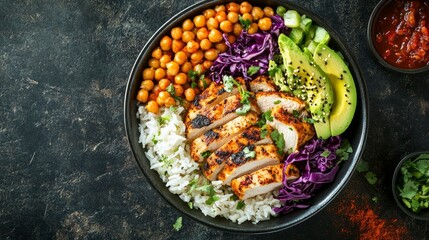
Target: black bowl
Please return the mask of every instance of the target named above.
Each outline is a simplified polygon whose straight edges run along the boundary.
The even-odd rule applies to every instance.
[[[374,45],[373,37],[374,33],[374,29],[376,22],[375,22],[378,17],[380,13],[385,7],[390,7],[387,5],[394,1],[395,0],[381,0],[376,6],[373,10],[371,15],[370,16],[367,28],[367,38],[368,44],[373,54],[377,60],[380,64],[387,68],[398,72],[403,73],[411,74],[424,72],[429,70],[429,65],[424,66],[419,68],[410,69],[400,68],[392,65],[384,60],[377,51]]]
[[[245,222],[240,225],[224,218],[219,217],[213,218],[204,215],[200,210],[192,209],[176,195],[170,192],[155,171],[150,169],[150,164],[145,155],[145,150],[139,142],[138,120],[136,114],[138,106],[135,99],[141,82],[142,71],[146,66],[152,52],[157,46],[162,36],[169,34],[172,28],[179,25],[185,20],[198,14],[208,8],[213,8],[217,5],[226,3],[230,1],[213,1],[200,2],[190,6],[174,16],[158,29],[143,48],[135,62],[129,77],[124,100],[125,128],[133,154],[140,168],[150,183],[161,195],[167,202],[184,214],[198,222],[226,231],[248,233],[265,233],[279,231],[291,227],[308,219],[324,208],[339,194],[351,177],[361,156],[366,141],[368,125],[368,98],[361,72],[356,61],[340,39],[335,30],[315,14],[289,2],[272,0],[264,1],[249,1],[252,5],[267,6],[274,6],[282,5],[295,10],[312,18],[314,22],[323,27],[332,35],[330,46],[342,52],[354,77],[357,89],[358,101],[356,112],[352,123],[344,135],[349,140],[354,152],[347,161],[342,164],[334,182],[321,189],[311,201],[311,206],[307,209],[294,211],[286,215],[282,215],[256,224]]]
[[[403,203],[399,195],[399,191],[397,187],[397,186],[400,181],[401,176],[402,178],[401,169],[402,165],[403,167],[404,162],[410,160],[414,159],[420,155],[426,153],[428,155],[429,151],[420,151],[418,152],[414,152],[409,154],[402,158],[402,159],[398,164],[395,169],[392,179],[392,190],[394,198],[397,204],[401,210],[409,216],[416,219],[429,221],[429,210],[422,211],[418,213],[414,212]]]

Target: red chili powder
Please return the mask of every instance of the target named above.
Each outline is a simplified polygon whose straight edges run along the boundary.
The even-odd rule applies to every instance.
[[[337,210],[336,211],[338,215],[345,216],[349,221],[349,223],[345,222],[342,224],[344,224],[340,230],[343,233],[348,235],[352,234],[349,227],[355,227],[359,229],[359,235],[358,239],[363,240],[382,239],[385,240],[407,239],[408,229],[404,226],[399,223],[396,218],[382,219],[372,210],[370,205],[367,200],[363,199],[359,199],[360,205],[361,207],[356,206],[356,200],[353,200],[341,202]]]

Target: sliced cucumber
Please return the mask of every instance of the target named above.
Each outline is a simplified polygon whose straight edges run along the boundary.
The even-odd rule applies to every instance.
[[[302,41],[304,37],[304,31],[302,29],[298,28],[293,28],[290,33],[289,38],[293,40],[295,44],[300,45],[300,44]]]
[[[288,10],[284,15],[284,22],[285,26],[292,28],[296,28],[300,26],[301,17],[299,13],[297,11],[293,10]]]
[[[315,34],[313,40],[318,43],[326,44],[327,45],[330,39],[330,36],[328,32],[323,28],[319,26],[317,26],[315,30]]]

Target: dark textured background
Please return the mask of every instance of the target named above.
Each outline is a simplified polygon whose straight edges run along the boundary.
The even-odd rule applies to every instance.
[[[289,230],[265,236],[245,236],[222,232],[199,224],[185,217],[183,227],[178,233],[171,227],[181,214],[167,204],[150,186],[136,165],[128,146],[123,125],[123,98],[128,74],[137,55],[148,39],[165,20],[196,1],[186,0],[134,1],[104,0],[82,1],[50,0],[32,1],[20,0],[16,1],[0,0],[0,235],[0,239],[82,239],[140,238],[149,239],[231,239],[264,238],[312,239],[359,239],[371,234],[367,225],[353,220],[365,215],[375,221],[381,233],[386,233],[394,239],[420,239],[429,238],[428,224],[405,216],[394,203],[390,188],[390,179],[395,165],[403,155],[411,151],[429,149],[429,74],[407,75],[390,72],[379,65],[372,57],[366,43],[366,26],[371,11],[377,0],[321,1],[293,1],[314,12],[335,27],[360,64],[367,84],[370,103],[370,126],[368,139],[363,158],[380,179],[372,187],[361,173],[356,173],[337,199],[313,218]],[[371,201],[372,197],[378,197],[378,202]]]

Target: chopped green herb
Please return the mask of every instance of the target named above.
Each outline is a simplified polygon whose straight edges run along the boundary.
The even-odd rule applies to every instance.
[[[258,66],[250,66],[248,69],[247,73],[250,77],[251,76],[257,73],[260,69],[260,67]]]
[[[365,177],[370,184],[373,185],[377,182],[378,179],[375,173],[370,171],[366,173]]]
[[[173,228],[177,231],[179,231],[182,227],[182,217],[178,217],[176,221],[173,225]]]
[[[251,106],[250,104],[243,104],[242,107],[241,107],[237,109],[236,108],[236,113],[239,115],[244,115],[250,110]]]
[[[326,150],[323,152],[322,153],[320,156],[325,157],[325,158],[329,156],[331,153],[330,151]]]
[[[268,119],[268,121],[273,121],[273,116],[272,118],[271,111],[269,110],[265,112],[264,112],[261,116],[260,120],[257,122],[257,126],[259,127],[263,127],[266,123]]]
[[[198,72],[193,70],[189,70],[187,74],[189,78],[193,81],[197,80],[198,78],[199,73]]]
[[[197,86],[196,82],[194,81],[192,81],[191,84],[191,88],[196,88]]]
[[[357,172],[359,172],[360,173],[369,171],[369,167],[368,162],[367,162],[363,160],[361,160],[358,165],[357,168]]]
[[[203,73],[200,77],[201,82],[202,80],[204,90],[206,88],[207,88],[208,85],[206,79],[205,80],[205,76]]]
[[[293,116],[297,118],[299,117],[299,112],[295,110],[293,110]]]
[[[247,31],[249,28],[252,22],[250,19],[246,19],[246,20],[242,18],[241,14],[239,17],[239,21],[242,26],[243,29]]]
[[[161,125],[165,125],[166,124],[170,121],[171,117],[170,115],[167,115],[163,116],[158,119],[158,123]]]
[[[378,201],[378,197],[373,197],[372,200],[373,202],[377,203]]]
[[[192,202],[188,202],[188,205],[190,209],[193,209],[193,203]]]
[[[225,91],[230,92],[231,92],[234,86],[234,85],[238,88],[241,98],[240,102],[243,104],[242,107],[238,108],[235,112],[240,115],[245,115],[251,108],[250,102],[249,99],[251,97],[251,93],[249,91],[245,90],[243,86],[235,80],[234,79],[234,78],[230,76],[224,75],[223,78],[223,82]]]
[[[276,146],[278,150],[279,154],[281,154],[281,156],[284,152],[285,142],[283,134],[278,131],[279,130],[273,130],[270,135]]]
[[[354,152],[348,140],[346,139],[344,139],[339,149],[338,148],[335,154],[340,158],[339,161],[339,162],[348,160],[350,153]]]
[[[304,121],[308,122],[306,123],[314,124],[315,123],[314,119],[310,118],[304,117]]]
[[[237,204],[236,209],[238,210],[242,209],[245,205],[244,201],[238,201]]]
[[[263,125],[261,128],[261,138],[265,138],[268,133],[267,125]]]
[[[172,95],[173,96],[175,96],[176,92],[175,91],[174,85],[172,84],[171,84],[167,87],[166,91]]]
[[[244,155],[244,157],[247,158],[254,158],[256,153],[254,152],[256,151],[252,151],[248,149],[250,148],[246,147],[243,149]]]
[[[202,158],[206,158],[210,156],[212,152],[208,150],[203,152],[202,151],[201,156]]]
[[[275,101],[274,102],[275,106],[276,105],[282,102],[280,101],[282,100],[277,100]]]

